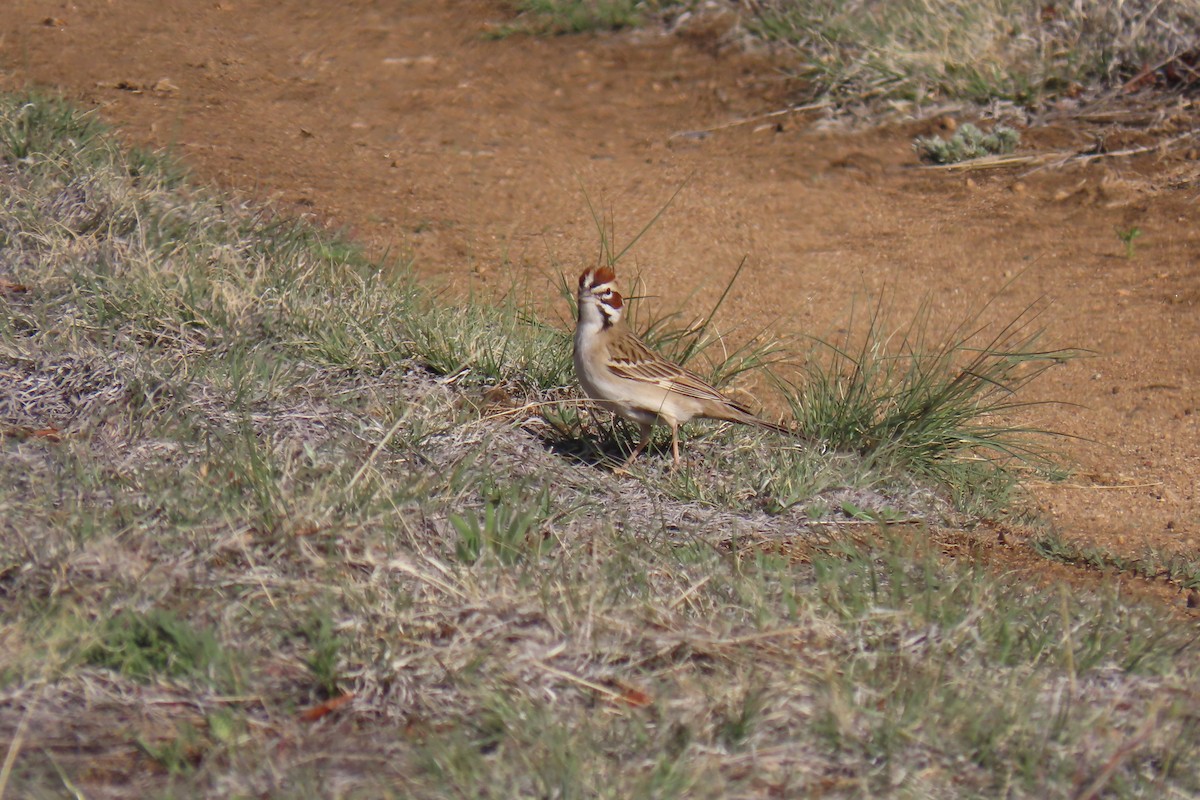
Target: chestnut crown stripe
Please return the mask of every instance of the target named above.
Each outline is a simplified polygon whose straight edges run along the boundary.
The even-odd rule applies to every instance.
[[[589,288],[614,281],[616,277],[615,272],[611,267],[604,266],[589,269],[583,272],[580,277],[579,282],[581,288]]]

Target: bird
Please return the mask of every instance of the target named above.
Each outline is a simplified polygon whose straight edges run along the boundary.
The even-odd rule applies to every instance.
[[[640,455],[649,442],[654,424],[659,423],[671,428],[673,469],[680,466],[678,425],[697,417],[741,423],[790,434],[789,429],[756,416],[749,409],[726,396],[699,376],[657,354],[635,335],[624,320],[624,300],[614,287],[616,273],[610,265],[587,268],[579,277],[577,317],[573,356],[576,373],[584,393],[602,407],[637,425],[640,436],[639,442],[620,469],[624,470]]]

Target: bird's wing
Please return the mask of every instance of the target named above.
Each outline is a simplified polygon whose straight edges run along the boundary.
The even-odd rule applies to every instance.
[[[723,403],[742,409],[726,397],[721,392],[698,376],[682,367],[665,360],[635,338],[629,337],[622,340],[617,347],[609,348],[609,366],[613,373],[623,378],[657,385],[663,388],[692,398]]]

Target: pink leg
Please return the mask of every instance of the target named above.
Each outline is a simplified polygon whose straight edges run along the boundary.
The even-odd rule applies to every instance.
[[[640,440],[634,450],[621,467],[622,471],[631,464],[641,453],[648,444],[651,438],[652,424],[639,424]]]
[[[673,470],[678,469],[680,465],[680,461],[678,441],[678,422],[672,422],[671,424],[673,463]]]

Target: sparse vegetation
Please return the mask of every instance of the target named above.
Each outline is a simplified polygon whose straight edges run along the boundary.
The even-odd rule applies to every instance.
[[[651,459],[643,480],[617,479],[570,457],[587,451],[570,393],[568,337],[503,309],[447,314],[400,269],[396,278],[343,243],[245,204],[191,188],[146,156],[130,156],[82,115],[39,97],[0,100],[0,140],[37,142],[21,152],[0,148],[0,277],[25,290],[0,294],[0,687],[0,795],[348,797],[543,796],[1135,796],[1200,793],[1194,634],[1166,613],[1101,590],[1062,594],[939,552],[927,529],[944,510],[916,456],[891,452],[890,441],[949,465],[962,444],[929,435],[928,419],[964,438],[955,405],[977,403],[989,416],[1005,408],[1007,393],[964,389],[971,376],[954,372],[973,326],[926,358],[918,323],[894,359],[878,344],[833,350],[853,379],[827,374],[829,414],[812,408],[801,421],[843,450],[771,444],[757,433],[705,427],[695,467],[665,480]],[[1023,319],[1001,332],[974,368],[1011,390],[1046,363]],[[883,407],[836,400],[880,389]],[[926,415],[886,410],[922,407],[909,393],[928,393]],[[691,346],[667,324],[662,339]]]
[[[937,136],[917,137],[913,143],[913,147],[922,161],[934,164],[951,164],[992,155],[1010,154],[1019,143],[1020,135],[1016,130],[1005,126],[998,125],[989,133],[985,133],[973,124],[965,123],[956,132],[946,139]]]
[[[492,35],[499,38],[517,34],[548,34],[555,35],[617,30],[640,26],[649,5],[643,0],[519,0],[514,4],[518,15],[516,21],[496,27]]]
[[[1040,0],[906,0],[883,2],[876,0],[771,0],[736,7],[741,20],[738,29],[787,49],[794,74],[808,83],[811,97],[828,96],[840,102],[882,100],[928,103],[962,100],[983,103],[999,99],[1034,105],[1044,99],[1138,78],[1154,81],[1158,70],[1177,83],[1180,71],[1193,83],[1196,53],[1200,51],[1200,8],[1194,2],[1131,2],[1047,3]],[[521,0],[517,22],[499,27],[498,36],[518,32],[559,34],[637,26],[649,12],[671,17],[698,12],[689,3],[643,3],[630,0]]]
[[[1183,589],[1200,589],[1200,560],[1180,552],[1168,553],[1148,549],[1139,557],[1122,556],[1097,547],[1081,546],[1065,540],[1058,534],[1050,533],[1032,539],[1032,545],[1036,552],[1048,558],[1066,563],[1129,574],[1152,580],[1163,580],[1176,585]]]
[[[1132,226],[1128,228],[1123,228],[1117,227],[1115,231],[1118,238],[1123,244],[1125,249],[1125,258],[1132,259],[1135,253],[1135,241],[1142,233],[1141,227],[1136,226]]]
[[[966,100],[985,102],[1002,98],[1027,104],[1096,84],[1111,84],[1131,78],[1149,65],[1161,66],[1200,48],[1200,7],[1193,3],[1047,3],[1031,0],[992,0],[985,2],[906,0],[898,2],[803,0],[775,0],[758,5],[748,25],[758,35],[790,46],[798,76],[810,81],[813,95],[829,95],[843,101],[882,98],[923,102]]]

